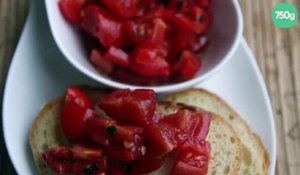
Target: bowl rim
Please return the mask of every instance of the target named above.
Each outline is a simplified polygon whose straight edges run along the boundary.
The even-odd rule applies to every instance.
[[[232,0],[233,5],[237,16],[237,31],[235,34],[232,46],[230,48],[221,61],[214,66],[209,70],[200,76],[186,81],[174,84],[157,86],[145,86],[133,85],[120,82],[107,78],[98,74],[96,74],[89,70],[81,64],[78,63],[75,59],[71,59],[72,57],[69,52],[65,51],[64,47],[62,46],[62,42],[60,42],[54,29],[54,23],[53,25],[54,20],[51,20],[52,18],[48,3],[53,0],[46,0],[45,4],[47,13],[48,21],[50,25],[50,29],[55,42],[58,46],[59,50],[63,53],[64,56],[68,61],[72,65],[77,69],[88,77],[96,81],[97,82],[115,89],[138,89],[145,88],[154,90],[156,93],[160,93],[176,91],[181,90],[188,87],[192,87],[194,85],[203,81],[214,74],[222,68],[230,59],[235,52],[240,42],[242,37],[243,27],[243,17],[240,6],[238,0]]]

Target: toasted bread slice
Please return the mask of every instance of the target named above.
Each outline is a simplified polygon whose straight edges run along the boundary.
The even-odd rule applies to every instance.
[[[211,143],[211,159],[209,163],[209,175],[216,175],[220,174],[237,175],[240,168],[241,145],[235,133],[228,123],[220,117],[212,113],[212,120],[210,130],[207,138],[209,143]],[[69,144],[63,135],[60,125],[59,120],[61,108],[63,104],[63,99],[61,98],[47,103],[43,108],[34,123],[30,135],[30,143],[34,158],[34,159],[39,170],[40,174],[47,175],[55,174],[48,168],[42,158],[42,153],[48,149],[58,145],[65,145]],[[201,110],[199,109],[193,108],[186,106],[173,104],[169,102],[161,102],[157,108],[157,112],[164,114],[174,113],[181,108],[188,108],[191,110]],[[167,157],[164,161],[163,166],[155,172],[150,173],[150,175],[165,175],[169,174],[174,159],[171,157]]]
[[[256,134],[252,132],[249,126],[244,119],[241,118],[239,114],[232,109],[229,105],[216,95],[209,92],[203,89],[191,89],[167,95],[164,100],[181,103],[201,108],[215,113],[223,117],[233,128],[237,134],[241,142],[242,146],[242,159],[241,166],[239,174],[244,175],[255,174],[260,175],[264,175],[268,174],[269,158],[268,154],[263,145],[260,139]]]

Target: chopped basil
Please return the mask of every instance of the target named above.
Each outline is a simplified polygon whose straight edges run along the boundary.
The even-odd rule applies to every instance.
[[[184,0],[178,0],[177,5],[176,3],[176,7],[178,10],[182,7]]]
[[[117,128],[116,127],[112,125],[112,126],[107,127],[106,130],[107,133],[109,137],[111,137],[115,136],[117,132]]]
[[[84,173],[88,175],[90,175],[95,172],[99,170],[99,168],[97,164],[92,164],[94,165],[89,165],[84,169]]]

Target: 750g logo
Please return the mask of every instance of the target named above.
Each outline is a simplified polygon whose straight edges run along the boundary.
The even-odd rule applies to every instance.
[[[289,3],[282,2],[282,3],[277,4],[274,8],[272,12],[272,20],[276,27],[283,28],[288,28],[292,27],[296,25],[298,21],[298,13],[296,8],[293,4]]]

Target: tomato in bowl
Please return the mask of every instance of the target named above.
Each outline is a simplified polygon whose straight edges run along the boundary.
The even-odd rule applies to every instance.
[[[171,90],[176,90],[191,86],[203,80],[211,75],[227,61],[235,49],[241,34],[242,24],[240,10],[236,1],[223,2],[206,0],[190,1],[176,0],[172,1],[132,0],[124,0],[116,2],[105,0],[60,0],[55,3],[46,0],[48,16],[52,32],[59,47],[68,60],[77,68],[85,74],[103,84],[116,88],[123,88],[150,87],[157,92],[163,92]],[[72,6],[67,3],[73,2]],[[227,9],[226,13],[223,7]]]

